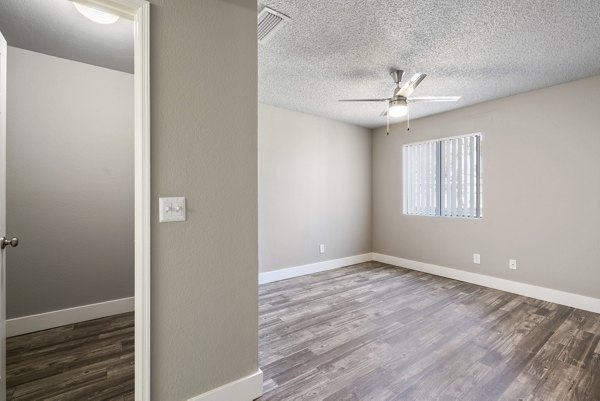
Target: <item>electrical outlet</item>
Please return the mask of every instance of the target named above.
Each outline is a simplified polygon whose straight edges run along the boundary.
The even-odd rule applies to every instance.
[[[473,256],[473,263],[476,264],[480,264],[480,254],[476,253],[474,253]]]
[[[319,250],[320,254],[324,254],[325,252],[325,244],[320,244],[319,246]]]
[[[515,259],[509,259],[509,269],[516,270],[517,268],[517,260]]]

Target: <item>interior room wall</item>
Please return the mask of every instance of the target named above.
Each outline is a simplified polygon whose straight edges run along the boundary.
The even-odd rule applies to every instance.
[[[133,75],[20,49],[8,47],[7,122],[7,233],[20,239],[19,246],[7,253],[7,317],[12,318],[134,296],[134,273],[133,104]]]
[[[600,76],[586,79],[501,99],[433,116],[412,121],[410,133],[406,132],[404,123],[393,126],[390,135],[386,136],[384,127],[374,131],[373,160],[373,252],[444,266],[593,297],[600,298],[600,210],[597,206],[600,195],[600,134]],[[477,220],[452,218],[409,216],[402,214],[402,144],[475,132],[482,132],[482,164],[483,218]],[[508,258],[517,259],[517,270],[508,270]],[[481,253],[481,265],[472,264],[473,253]]]
[[[324,118],[261,104],[258,110],[259,242],[259,265],[262,272],[362,254],[370,252],[371,242],[371,130]],[[319,253],[319,244],[325,244],[325,253]]]
[[[152,400],[184,400],[256,372],[258,368],[258,283],[257,168],[257,37],[256,2],[247,0],[151,0],[151,87],[152,205]],[[187,201],[187,222],[158,224],[158,196],[185,196]]]

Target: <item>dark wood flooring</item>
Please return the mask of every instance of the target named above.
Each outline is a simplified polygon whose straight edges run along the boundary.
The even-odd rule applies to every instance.
[[[260,286],[259,358],[265,381],[263,401],[274,400],[382,401],[386,400],[421,401],[437,400],[486,401],[498,400],[581,401],[600,401],[600,315],[555,304],[375,262],[371,262]]]
[[[99,400],[134,401],[134,313],[122,314],[9,338],[7,340],[7,400],[21,401],[30,400]]]

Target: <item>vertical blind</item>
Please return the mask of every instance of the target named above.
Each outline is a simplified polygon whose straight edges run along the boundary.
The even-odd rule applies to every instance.
[[[404,179],[404,213],[415,215],[475,218],[481,217],[480,139],[480,134],[462,136],[405,145],[403,149]]]

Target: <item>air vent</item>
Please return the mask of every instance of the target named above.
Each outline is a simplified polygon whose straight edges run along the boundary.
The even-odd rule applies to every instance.
[[[262,44],[267,42],[286,22],[290,20],[290,17],[268,7],[264,7],[258,15],[258,42]]]

